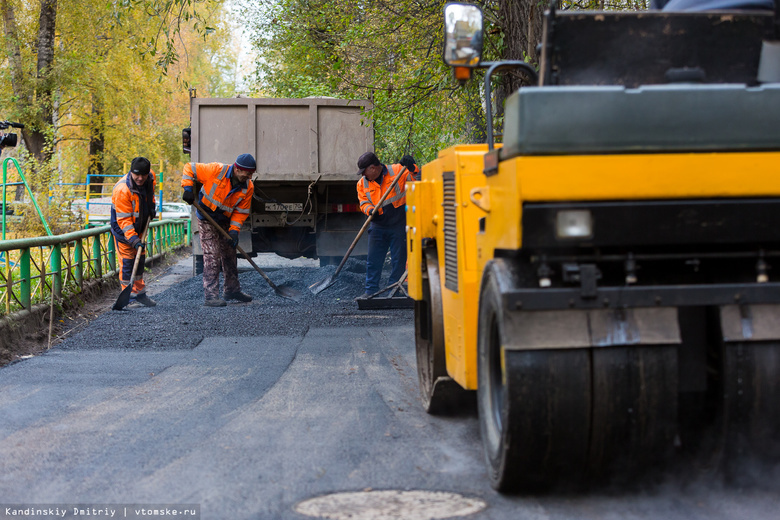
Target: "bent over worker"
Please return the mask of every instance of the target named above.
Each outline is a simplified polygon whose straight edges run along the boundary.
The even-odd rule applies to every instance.
[[[368,255],[366,271],[365,293],[359,298],[366,298],[378,292],[384,262],[389,248],[392,268],[387,286],[399,281],[405,270],[407,257],[406,246],[405,188],[406,182],[415,180],[414,176],[418,169],[412,157],[405,156],[402,164],[383,165],[373,152],[365,152],[358,160],[358,174],[363,176],[357,183],[357,191],[361,211],[367,215],[371,214],[376,205],[398,175],[402,175],[392,192],[388,195],[374,217],[368,229]]]
[[[182,197],[185,202],[192,205],[195,200],[195,181],[203,185],[197,195],[200,207],[212,217],[230,236],[231,240],[227,241],[219,231],[212,226],[200,212],[196,212],[204,263],[203,280],[206,306],[215,307],[226,306],[226,300],[236,300],[242,302],[252,302],[252,296],[242,292],[238,278],[236,250],[239,239],[239,230],[249,215],[254,188],[251,177],[256,168],[256,163],[252,154],[240,154],[233,165],[218,163],[189,163],[184,166],[181,184],[184,190]],[[219,272],[224,272],[224,299],[219,297]]]
[[[120,179],[113,188],[110,222],[111,230],[121,261],[121,269],[119,269],[119,278],[123,289],[129,284],[133,274],[133,268],[138,250],[142,251],[138,265],[136,276],[131,292],[131,299],[147,307],[155,306],[156,302],[147,296],[143,276],[145,257],[145,244],[142,240],[141,236],[148,220],[155,219],[155,201],[154,192],[155,178],[149,160],[143,157],[137,157],[132,160],[129,173]]]

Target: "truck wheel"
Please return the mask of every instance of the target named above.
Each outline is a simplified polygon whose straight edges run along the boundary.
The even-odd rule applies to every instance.
[[[588,349],[523,351],[504,348],[512,342],[508,334],[508,320],[513,312],[503,308],[501,287],[517,287],[517,282],[504,260],[493,260],[485,269],[480,292],[478,338],[478,390],[477,397],[481,435],[491,485],[500,492],[545,489],[560,480],[579,481],[587,460],[590,423],[591,391],[590,353]]]
[[[762,468],[754,462],[762,459],[768,468],[777,463],[780,458],[780,378],[780,342],[755,342],[723,343],[723,379],[725,450],[724,464],[727,479],[739,484],[746,478],[759,478],[753,470]]]
[[[203,255],[193,255],[193,276],[199,275],[203,273],[204,266]]]
[[[429,414],[444,414],[458,411],[465,403],[465,396],[467,392],[449,377],[446,370],[444,332],[440,279],[437,253],[435,249],[427,249],[425,253],[426,269],[424,273],[423,300],[415,302],[415,334],[418,375],[423,406]]]
[[[338,265],[343,257],[327,256],[319,256],[319,263],[320,267],[324,267],[330,265]]]

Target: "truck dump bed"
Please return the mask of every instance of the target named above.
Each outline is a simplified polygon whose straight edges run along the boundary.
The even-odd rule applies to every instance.
[[[196,98],[192,100],[192,161],[204,163],[213,162],[232,163],[241,153],[252,153],[257,161],[257,171],[253,180],[268,181],[314,181],[321,175],[320,182],[341,181],[356,181],[356,160],[363,152],[373,149],[373,127],[369,121],[364,121],[363,112],[370,107],[370,102],[319,98],[293,99],[244,98],[225,99]]]

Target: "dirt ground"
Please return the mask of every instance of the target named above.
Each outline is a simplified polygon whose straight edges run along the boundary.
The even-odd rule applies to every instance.
[[[88,326],[90,322],[105,312],[111,310],[119,294],[118,282],[116,287],[107,286],[101,291],[92,291],[92,294],[86,294],[82,300],[66,309],[62,315],[56,314],[52,328],[51,347],[55,346],[67,338],[73,336]],[[13,344],[9,358],[0,359],[1,366],[42,353],[49,349],[49,316],[47,311],[45,318],[39,327],[27,331],[23,338]],[[153,283],[155,279],[165,273],[168,268],[182,258],[191,255],[187,252],[166,255],[164,259],[145,271],[144,278],[148,285]]]

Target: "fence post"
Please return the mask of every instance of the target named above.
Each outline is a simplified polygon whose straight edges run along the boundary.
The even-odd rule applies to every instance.
[[[5,252],[6,268],[6,289],[5,300],[6,314],[10,314],[10,308],[11,298],[13,286],[13,272],[11,266],[11,258],[10,251]]]
[[[31,307],[31,278],[30,265],[31,255],[30,248],[25,248],[21,250],[20,261],[20,303],[22,304],[23,308],[29,310]]]
[[[94,263],[94,270],[96,278],[101,278],[102,276],[101,244],[100,237],[102,235],[97,235],[93,237],[92,250],[92,259]]]
[[[115,241],[111,232],[107,232],[108,240],[108,262],[110,270],[113,271],[117,269],[116,264],[116,254]]]
[[[81,239],[77,239],[75,243],[74,259],[75,277],[76,282],[79,288],[83,288],[83,265],[82,261],[83,257],[83,245]]]
[[[60,298],[62,294],[62,286],[61,255],[61,244],[57,244],[52,247],[51,260],[52,282],[52,290],[57,298]]]

